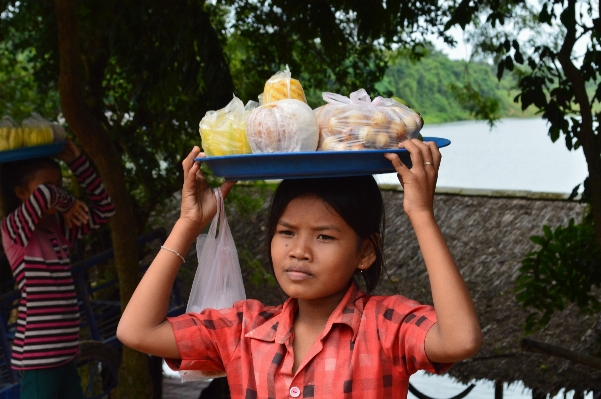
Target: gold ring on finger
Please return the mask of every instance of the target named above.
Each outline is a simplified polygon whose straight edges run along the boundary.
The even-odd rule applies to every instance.
[[[424,166],[427,165],[435,165],[433,164],[435,163],[431,162],[426,161],[425,163],[424,161]]]

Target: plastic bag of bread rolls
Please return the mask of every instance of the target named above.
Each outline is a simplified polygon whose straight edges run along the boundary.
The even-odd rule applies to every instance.
[[[327,151],[378,149],[396,148],[400,142],[417,137],[423,125],[423,120],[419,114],[402,104],[387,98],[377,97],[372,101],[364,89],[360,89],[347,97],[333,93],[323,92],[323,98],[327,104],[315,110],[320,133],[318,150]]]
[[[303,88],[299,81],[291,77],[291,73],[287,65],[285,70],[278,72],[269,79],[265,84],[263,93],[259,97],[261,106],[262,105],[285,99],[296,99],[305,103],[307,103]]]
[[[204,151],[207,156],[221,156],[239,154],[247,154],[252,153],[246,135],[246,120],[250,112],[245,107],[241,100],[234,96],[232,100],[225,108],[215,111],[208,111],[199,123],[199,129],[202,141],[202,146]]]
[[[253,153],[298,152],[315,151],[317,147],[319,136],[316,117],[312,109],[304,102],[294,99],[285,99],[263,105],[252,111],[247,119],[246,130],[249,143]]]

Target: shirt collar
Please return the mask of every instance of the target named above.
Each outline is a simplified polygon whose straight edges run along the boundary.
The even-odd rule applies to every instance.
[[[323,339],[331,330],[335,324],[347,324],[353,331],[353,336],[352,341],[354,342],[357,336],[365,304],[370,295],[359,290],[356,284],[352,282],[341,301],[330,316],[321,337]],[[289,298],[283,305],[281,312],[263,323],[245,335],[246,337],[283,344],[289,339],[293,331],[293,327],[294,317],[298,308],[297,300],[293,298]]]

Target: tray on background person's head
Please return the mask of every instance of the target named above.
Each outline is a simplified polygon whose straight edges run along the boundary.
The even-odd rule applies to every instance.
[[[54,143],[36,146],[23,147],[11,150],[4,151],[0,151],[0,163],[3,163],[44,157],[57,155],[63,151],[65,143],[63,142],[56,142]]]
[[[396,153],[408,168],[412,165],[409,152],[404,149],[383,149],[379,150],[331,151],[248,154],[197,158],[196,160],[207,164],[214,174],[227,180],[261,180],[333,177],[369,175],[395,172],[394,168],[389,160],[384,157],[384,153]],[[436,137],[423,137],[424,142],[432,141],[440,148],[450,145],[450,140]]]

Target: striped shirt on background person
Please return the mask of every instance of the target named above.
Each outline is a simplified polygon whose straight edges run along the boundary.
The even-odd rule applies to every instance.
[[[68,165],[73,172],[80,186],[86,190],[88,195],[89,219],[85,225],[68,227],[63,217],[59,213],[49,218],[42,229],[36,227],[45,211],[53,207],[62,212],[69,209],[76,200],[59,188],[46,184],[38,186],[27,201],[2,221],[2,242],[21,296],[18,309],[17,328],[12,345],[11,367],[16,370],[30,370],[53,367],[67,363],[78,355],[79,331],[79,311],[69,257],[69,248],[77,239],[103,224],[114,214],[114,207],[100,180],[86,158],[82,155]]]

